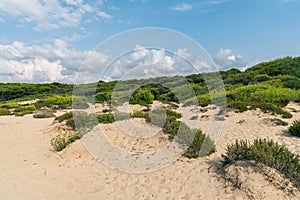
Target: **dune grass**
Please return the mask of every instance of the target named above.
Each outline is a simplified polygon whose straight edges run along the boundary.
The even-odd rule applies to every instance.
[[[300,189],[300,160],[299,155],[293,153],[289,151],[287,147],[283,145],[280,145],[272,140],[262,139],[257,138],[251,145],[247,140],[236,141],[236,143],[228,145],[227,148],[226,153],[222,155],[223,161],[222,159],[223,166],[229,165],[234,163],[238,161],[255,161],[253,162],[264,164],[270,167],[275,169],[282,174],[292,182],[296,188]]]

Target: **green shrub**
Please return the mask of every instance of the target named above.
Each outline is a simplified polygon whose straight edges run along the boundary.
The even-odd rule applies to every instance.
[[[55,151],[60,151],[67,147],[67,145],[68,145],[81,138],[79,134],[76,132],[68,132],[66,133],[57,135],[57,136],[51,139],[51,144]]]
[[[196,131],[192,142],[187,150],[184,155],[185,156],[189,158],[196,158],[200,156],[201,157],[212,154],[212,153],[216,152],[216,148],[214,142],[210,137],[203,134],[201,130],[194,130]]]
[[[9,115],[13,114],[8,110],[9,109],[0,108],[0,116]]]
[[[146,122],[147,122],[162,128],[165,124],[166,118],[167,117],[165,109],[159,108],[158,109],[154,109],[149,113],[150,114],[146,116]]]
[[[29,114],[33,114],[35,110],[35,106],[33,105],[27,105],[23,106],[17,106],[13,111],[13,112],[15,115],[16,116],[23,116]]]
[[[72,101],[72,108],[75,109],[85,109],[89,108],[89,106],[87,102],[87,100],[88,102],[87,97],[83,96],[73,96]]]
[[[63,106],[71,106],[72,102],[72,96],[70,95],[54,95],[49,97],[48,97],[35,104],[36,106],[36,107],[40,108],[46,106],[58,105]]]
[[[200,106],[204,107],[209,105],[210,103],[211,105],[211,97],[209,93],[208,94],[204,94],[199,96],[197,96],[197,99]]]
[[[66,125],[73,129],[74,131],[76,128],[75,122],[73,118],[73,117],[66,120]]]
[[[261,139],[255,139],[252,145],[247,141],[242,141],[244,140],[239,141],[237,140],[235,144],[231,144],[227,146],[226,154],[222,154],[222,158],[223,158],[222,162],[224,166],[226,165],[235,163],[236,161],[247,160],[254,161],[257,163],[261,163],[266,165],[277,170],[281,173],[287,178],[291,180],[291,181],[296,187],[300,189],[300,160],[298,155],[294,154],[288,150],[286,146],[278,144],[271,140]]]
[[[176,135],[180,126],[181,122],[177,121],[176,118],[177,117],[172,116],[171,117],[167,117],[165,125],[163,127],[163,132],[168,134],[170,135],[170,139],[173,139]]]
[[[292,125],[288,128],[289,133],[294,136],[300,137],[300,120],[295,120],[297,121],[294,121]]]
[[[115,120],[114,115],[111,113],[107,114],[105,114],[97,116],[97,119],[99,123],[106,123],[104,124],[113,123]]]
[[[130,99],[130,103],[135,104],[146,105],[151,104],[154,99],[154,95],[149,91],[151,90],[145,89],[139,89],[138,91],[134,93]]]
[[[69,119],[66,119],[66,125],[70,127],[74,130],[76,130],[81,134],[85,133],[88,130],[92,128],[98,124],[98,122],[96,116],[93,114],[89,114],[83,111],[79,111],[77,112],[73,112],[73,117],[69,118],[71,116],[68,116],[70,114],[66,114],[67,116],[64,116]],[[64,118],[63,116],[62,118]]]
[[[68,113],[64,113],[64,114],[57,117],[54,119],[56,120],[60,123],[73,117],[73,112],[66,112]]]
[[[147,118],[149,114],[147,113],[149,112],[146,112],[138,110],[135,110],[130,114],[131,118]]]
[[[66,149],[67,143],[66,136],[62,134],[60,134],[55,137],[51,139],[51,143],[52,147],[56,150],[54,151],[60,151],[64,149],[65,147]]]
[[[166,109],[166,113],[167,117],[169,117],[173,116],[177,118],[178,119],[182,117],[182,114],[172,110],[168,109]]]

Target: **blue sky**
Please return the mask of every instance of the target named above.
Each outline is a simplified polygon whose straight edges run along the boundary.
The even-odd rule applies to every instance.
[[[70,0],[1,0],[0,5],[0,82],[49,82],[54,81],[73,82],[79,67],[87,54],[92,52],[97,45],[113,35],[133,28],[152,27],[161,27],[176,30],[192,38],[204,47],[220,69],[227,69],[231,67],[235,67],[243,69],[259,62],[286,56],[300,56],[300,50],[300,0],[193,0],[188,1],[170,0]],[[94,52],[98,60],[110,57],[102,52]],[[162,59],[169,58],[168,54],[163,54]]]

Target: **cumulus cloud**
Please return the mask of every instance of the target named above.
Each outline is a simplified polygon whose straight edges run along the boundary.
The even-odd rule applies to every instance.
[[[179,4],[173,7],[172,9],[176,11],[181,11],[179,12],[187,11],[192,9],[192,5],[183,3],[181,4]]]
[[[24,43],[16,41],[11,44],[5,45],[0,45],[0,82],[52,82],[56,81],[63,82],[74,82],[81,81],[80,78],[84,79],[85,82],[90,82],[95,80],[95,75],[105,64],[108,57],[104,53],[93,51],[78,51],[69,48],[67,43],[57,38],[52,45],[36,46],[38,45],[29,46]],[[79,70],[81,65],[88,66],[84,68],[84,73]],[[82,72],[82,76],[78,76],[81,74]]]
[[[248,62],[243,56],[239,54],[235,54],[231,49],[225,49],[221,48],[215,57],[214,60],[221,70],[226,70],[232,68],[245,68]]]
[[[86,14],[90,14],[95,13],[95,15],[100,13],[99,17],[107,18],[107,17],[111,16],[103,11],[99,10],[99,5],[103,5],[98,3],[97,6],[92,5],[81,0],[53,0],[49,1],[39,0],[1,0],[0,5],[0,13],[11,16],[17,17],[23,23],[35,23],[35,30],[55,29],[63,27],[78,27]]]
[[[194,73],[211,71],[211,66],[207,61],[194,56],[189,53],[188,49],[179,49],[175,52],[169,52],[164,49],[159,49],[147,48],[140,45],[136,45],[135,49],[131,52],[117,59],[109,65],[114,58],[111,56],[98,51],[80,51],[69,47],[67,42],[57,38],[53,43],[40,46],[36,45],[31,46],[18,41],[5,45],[0,45],[0,82],[55,82],[82,83],[95,82],[99,80],[103,80],[107,81],[125,79],[137,79],[164,76],[184,75]]]
[[[121,57],[114,62],[110,67],[111,69],[110,73],[106,74],[104,78],[105,80],[128,79],[137,79],[164,76],[184,75],[194,73],[205,72],[210,71],[211,67],[207,62],[196,57],[190,54],[187,49],[179,49],[175,52],[168,52],[164,49],[156,49],[146,48],[140,45],[136,45],[134,51],[126,55]]]

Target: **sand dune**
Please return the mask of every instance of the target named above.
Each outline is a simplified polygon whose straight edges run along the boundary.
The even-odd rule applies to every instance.
[[[4,116],[0,118],[0,132],[1,136],[0,145],[0,198],[5,200],[18,199],[30,200],[35,199],[51,200],[58,199],[74,200],[87,199],[91,200],[112,199],[221,199],[300,199],[300,192],[295,192],[294,196],[289,196],[287,191],[280,189],[280,184],[285,184],[284,181],[272,181],[276,184],[269,183],[265,176],[248,163],[240,163],[227,169],[228,178],[238,178],[242,183],[241,189],[236,189],[222,177],[222,170],[218,169],[220,165],[220,155],[226,150],[226,145],[233,142],[237,139],[247,139],[251,141],[258,137],[273,139],[281,144],[286,144],[291,151],[300,154],[300,138],[291,137],[286,133],[287,127],[274,125],[267,119],[278,118],[278,116],[267,114],[257,110],[238,113],[229,110],[226,115],[221,134],[217,142],[217,153],[205,158],[189,159],[182,157],[176,160],[170,165],[160,170],[149,173],[131,174],[112,169],[97,161],[89,152],[81,141],[77,141],[61,152],[57,153],[50,151],[50,140],[56,134],[53,119],[34,119],[31,114],[23,117]],[[108,139],[121,149],[134,153],[152,152],[163,147],[169,142],[157,127],[151,127],[140,119],[133,119],[132,122],[141,127],[145,127],[149,130],[149,134],[141,138],[138,129],[130,131],[130,126],[126,126],[129,122],[124,121],[108,125],[101,125]],[[192,116],[198,116],[199,126],[205,133],[211,124],[211,108],[200,111],[193,110]],[[290,124],[294,119],[300,119],[300,105],[292,103],[285,108],[298,111],[293,113],[293,119],[283,120]],[[188,116],[185,120],[193,121]],[[279,177],[275,180],[285,180]],[[133,133],[131,135],[125,134],[129,132]]]

